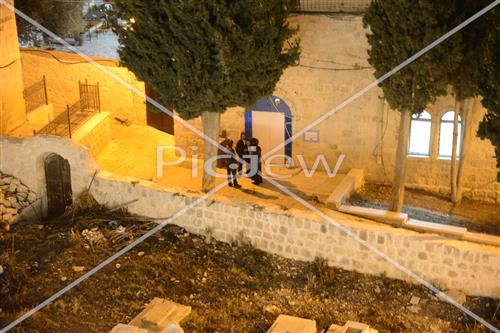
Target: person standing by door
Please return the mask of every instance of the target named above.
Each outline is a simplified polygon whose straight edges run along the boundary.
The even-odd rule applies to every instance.
[[[240,188],[242,187],[238,184],[237,177],[237,172],[239,165],[239,164],[236,158],[236,154],[233,147],[233,141],[229,139],[228,139],[226,143],[226,149],[230,152],[225,156],[227,156],[226,161],[227,178],[228,184],[231,187]]]
[[[236,152],[240,160],[241,161],[238,161],[239,165],[238,166],[238,176],[241,177],[242,175],[243,164],[242,161],[246,162],[245,163],[245,167],[248,171],[248,156],[244,156],[249,154],[248,153],[248,142],[246,138],[245,132],[240,133],[240,138],[238,141],[236,145]]]
[[[250,163],[251,167],[251,173],[252,173],[251,177],[254,185],[259,185],[263,182],[262,175],[262,163],[261,158],[262,150],[259,144],[259,140],[255,138],[251,138],[250,143],[249,148],[248,148],[251,159]]]

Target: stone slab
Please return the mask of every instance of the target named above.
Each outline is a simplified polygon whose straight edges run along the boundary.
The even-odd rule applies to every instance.
[[[147,333],[149,332],[145,329],[129,325],[123,324],[118,324],[112,329],[110,333]]]
[[[178,324],[187,316],[191,313],[191,307],[182,305],[168,300],[158,298],[154,298],[146,307],[143,311],[132,320],[129,325],[135,326],[149,330],[151,332],[160,332],[166,329],[169,324],[172,323]]]
[[[348,321],[344,326],[332,325],[326,333],[378,333],[378,331],[369,327],[368,325],[361,323],[352,321]]]
[[[434,233],[445,236],[459,239],[463,239],[464,235],[466,234],[467,230],[466,228],[435,223],[413,219],[409,219],[404,225],[405,228],[408,228],[416,231]]]
[[[347,214],[354,215],[362,217],[376,221],[393,225],[398,227],[402,226],[406,223],[408,219],[408,215],[404,213],[390,212],[391,211],[377,209],[354,206],[348,205],[342,205],[339,207],[339,211]]]
[[[267,332],[270,333],[317,333],[316,321],[302,318],[285,315],[280,315],[271,327]]]
[[[340,183],[334,190],[330,195],[327,200],[327,204],[330,208],[338,210],[344,201],[348,199],[353,192],[361,188],[364,182],[364,171],[361,169],[351,169],[348,174],[344,177]]]
[[[464,240],[482,244],[489,245],[500,247],[500,237],[492,235],[485,234],[472,232],[467,231],[464,236],[463,238]]]

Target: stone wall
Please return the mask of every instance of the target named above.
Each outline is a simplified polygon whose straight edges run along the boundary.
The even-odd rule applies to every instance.
[[[81,144],[89,148],[93,155],[96,156],[111,140],[111,121],[110,116],[108,112],[102,112],[95,115],[90,119],[80,128],[76,131],[72,137],[73,141]]]
[[[330,212],[334,222],[326,222],[307,211],[292,209],[285,211],[271,207],[253,207],[234,203],[228,198],[212,197],[189,210],[173,222],[196,234],[211,233],[217,240],[229,242],[243,236],[259,249],[293,259],[310,261],[317,257],[325,258],[330,265],[369,274],[385,274],[389,277],[411,281],[410,277],[341,231],[338,227],[347,228],[358,237],[423,278],[442,288],[462,289],[468,295],[500,297],[500,250],[496,247],[449,239],[433,234],[419,233],[337,213]],[[0,157],[1,171],[15,176],[37,193],[44,193],[43,158],[50,152],[57,153],[70,161],[73,192],[76,196],[88,187],[95,171],[98,167],[88,150],[66,139],[51,137],[35,137],[27,139],[0,139],[0,149],[4,152]],[[92,185],[91,192],[100,203],[112,206],[138,200],[127,206],[131,213],[156,218],[165,218],[171,216],[197,200],[200,195],[161,186],[157,184],[129,177],[122,177],[106,172],[99,172]]]
[[[21,53],[21,58],[23,66],[23,76],[25,87],[39,81],[45,74],[47,85],[49,103],[53,104],[55,114],[65,111],[66,105],[71,105],[79,99],[79,81],[91,84],[99,83],[100,93],[101,110],[110,113],[111,120],[117,117],[123,120],[128,120],[131,124],[146,125],[146,105],[143,99],[108,74],[114,75],[124,82],[144,93],[145,89],[144,83],[137,80],[134,74],[123,67],[119,67],[117,61],[109,59],[92,58],[102,66],[102,70],[78,55],[53,51],[49,52],[23,49]]]
[[[296,15],[291,18],[291,24],[300,25],[299,35],[302,47],[300,66],[287,69],[280,80],[274,93],[290,106],[292,114],[292,132],[297,132],[374,81],[374,72],[367,61],[369,47],[361,16],[339,15],[333,16],[311,15]],[[324,154],[329,161],[336,161],[341,152],[346,156],[340,172],[346,172],[353,168],[363,168],[368,182],[391,183],[394,171],[399,121],[399,113],[389,108],[382,98],[383,92],[377,87],[366,93],[315,127],[319,132],[319,142],[305,142],[302,136],[293,141],[292,156],[303,155],[310,168],[318,154]],[[477,101],[473,111],[469,139],[469,151],[465,162],[463,182],[466,197],[500,203],[500,185],[496,181],[496,166],[493,148],[489,141],[482,141],[474,134],[485,111]],[[454,108],[454,100],[450,97],[442,97],[427,108],[433,118],[432,142],[434,151],[429,158],[408,158],[407,186],[443,193],[449,192],[450,161],[437,159],[437,147],[439,140],[439,120],[444,113]],[[227,130],[233,140],[238,138],[240,131],[244,130],[244,109],[232,108],[221,117],[221,127]],[[175,132],[178,145],[200,143],[199,139],[183,126],[176,124]],[[190,123],[201,129],[200,120],[196,119]]]
[[[20,56],[18,46],[18,42],[16,22],[14,13],[5,6],[0,4],[0,134],[4,134],[22,124],[26,119],[26,114],[25,105],[23,97],[23,85]],[[7,0],[7,2],[13,5],[13,0]]]
[[[33,204],[37,199],[37,195],[26,186],[17,178],[4,174],[0,170],[0,226],[3,226],[6,230],[10,230],[10,225],[14,223],[19,217],[23,210]]]

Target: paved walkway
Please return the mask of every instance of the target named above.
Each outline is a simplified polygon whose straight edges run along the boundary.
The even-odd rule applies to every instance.
[[[191,165],[192,161],[188,160],[177,166],[164,166],[164,175],[159,179],[156,174],[156,163],[157,145],[172,145],[174,140],[172,136],[150,127],[131,125],[133,126],[124,126],[114,125],[112,142],[107,145],[96,158],[102,169],[117,174],[153,181],[159,184],[183,188],[193,192],[200,192],[202,175],[202,161],[199,160],[198,177],[193,177]],[[290,190],[305,199],[313,203],[324,202],[329,195],[345,175],[341,175],[331,178],[324,172],[319,171],[310,178],[306,177],[300,169],[272,169],[278,174],[291,173],[293,177],[285,179],[275,179]],[[260,186],[253,185],[250,179],[240,179],[241,189],[227,187],[218,192],[216,196],[223,196],[232,200],[245,201],[252,204],[265,205],[273,204],[283,209],[298,208],[304,208],[301,204],[283,193],[273,185],[266,181]],[[217,185],[225,181],[225,170],[217,169],[222,177],[217,179]]]

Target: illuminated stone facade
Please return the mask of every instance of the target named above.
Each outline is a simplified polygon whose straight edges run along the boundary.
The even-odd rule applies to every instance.
[[[23,82],[19,48],[18,47],[18,40],[16,22],[14,13],[4,5],[0,5],[0,134],[4,134],[22,124],[26,119],[26,114],[25,105],[23,97]],[[7,0],[7,2],[13,5],[13,0]]]

